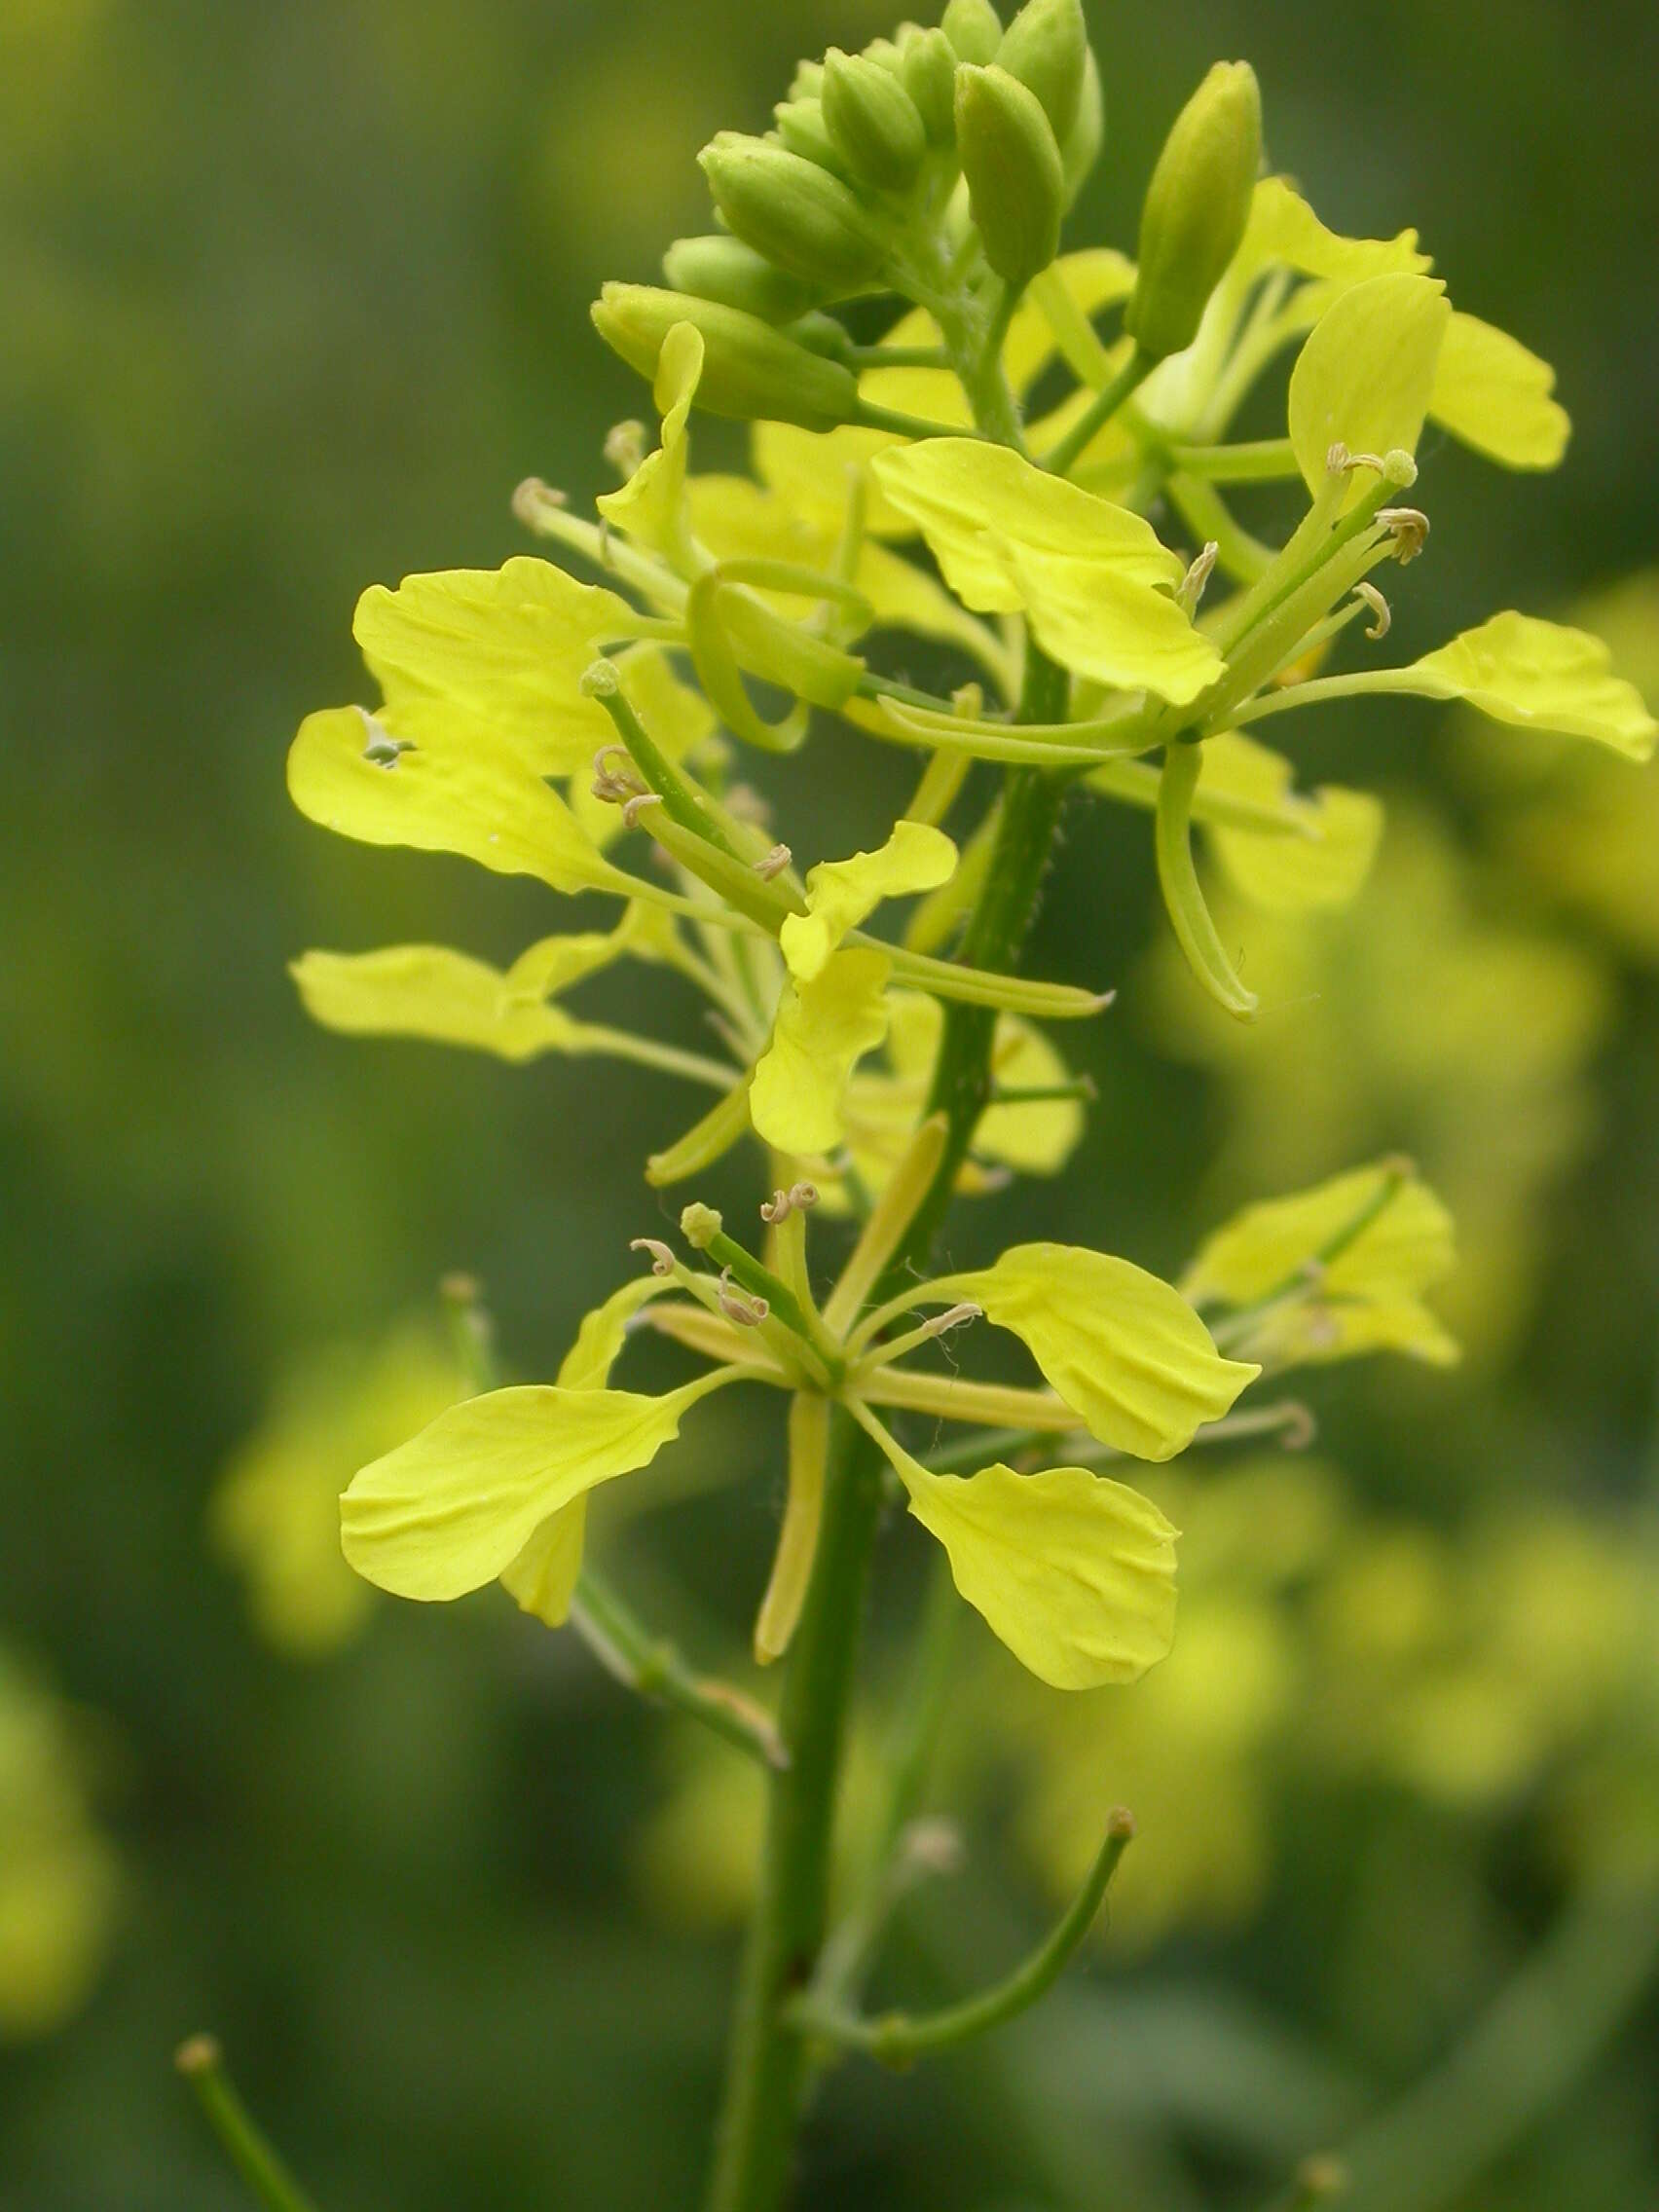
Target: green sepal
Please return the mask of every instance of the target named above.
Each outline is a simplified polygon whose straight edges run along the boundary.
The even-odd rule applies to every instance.
[[[883,245],[855,195],[826,169],[782,146],[740,134],[721,133],[698,156],[718,207],[734,234],[783,271],[833,292],[855,292],[877,276],[884,258]]]
[[[1059,143],[1037,95],[999,66],[961,65],[956,77],[956,126],[958,150],[969,188],[971,211],[991,269],[1017,292],[1054,259],[1066,197]]]
[[[898,76],[875,60],[831,48],[826,58],[822,102],[825,124],[830,138],[858,180],[882,191],[904,192],[915,181],[927,150],[927,135],[921,115]]]
[[[654,381],[663,343],[676,324],[690,322],[703,336],[705,357],[693,403],[705,412],[744,421],[768,420],[792,424],[810,430],[827,430],[853,420],[858,408],[858,381],[847,367],[793,341],[757,316],[726,305],[660,288],[608,282],[590,313],[600,334],[632,367]]]
[[[676,240],[663,255],[663,271],[671,286],[677,291],[732,308],[774,324],[791,323],[816,306],[822,295],[820,289],[783,273],[741,240],[724,233]]]
[[[1236,976],[1225,951],[1198,881],[1191,848],[1191,824],[1194,799],[1201,764],[1198,743],[1176,741],[1166,747],[1156,815],[1156,858],[1160,884],[1174,932],[1193,973],[1212,998],[1238,1020],[1253,1019],[1259,1002]]]
[[[1004,33],[1002,22],[991,0],[949,0],[941,19],[941,27],[960,61],[982,65],[994,60]]]
[[[1005,32],[995,55],[995,61],[1038,96],[1058,141],[1063,145],[1077,116],[1083,89],[1084,64],[1088,46],[1082,0],[1028,0]]]
[[[1255,73],[1246,62],[1215,64],[1173,124],[1149,184],[1141,219],[1136,287],[1124,314],[1124,328],[1154,360],[1185,350],[1195,339],[1205,306],[1243,238],[1261,159],[1262,135],[1260,94]]]

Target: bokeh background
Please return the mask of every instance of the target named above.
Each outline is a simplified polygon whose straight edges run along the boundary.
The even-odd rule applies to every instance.
[[[174,2043],[208,2026],[326,2212],[690,2203],[707,2138],[756,1812],[746,1772],[614,1689],[578,1645],[519,1617],[497,1590],[442,1614],[370,1600],[332,1555],[332,1493],[458,1388],[434,1285],[457,1266],[482,1277],[512,1367],[544,1376],[658,1212],[637,1161],[689,1116],[686,1099],[588,1061],[524,1069],[308,1028],[283,971],[301,948],[424,938],[506,956],[545,925],[535,893],[450,863],[336,843],[288,809],[281,759],[303,712],[361,693],[349,618],[363,584],[523,550],[506,502],[521,476],[601,490],[604,430],[645,397],[590,334],[585,306],[606,276],[646,276],[669,237],[708,226],[694,151],[719,125],[760,128],[796,56],[891,27],[869,1],[0,0],[0,2206],[200,2212],[240,2202],[169,2070]],[[1386,1151],[1411,1151],[1459,1213],[1465,1262],[1443,1306],[1469,1347],[1460,1371],[1344,1370],[1317,1390],[1314,1452],[1196,1461],[1163,1489],[1188,1531],[1178,1653],[1139,1690],[1068,1702],[1023,1682],[973,1624],[932,1805],[961,1819],[968,1862],[906,1908],[883,1990],[925,1999],[999,1968],[1042,1926],[1118,1798],[1142,1817],[1110,1935],[1043,2012],[977,2051],[899,2083],[856,2067],[834,2080],[808,2137],[813,2205],[1198,2209],[1260,2204],[1309,2150],[1344,2149],[1361,2212],[1633,2212],[1659,2203],[1659,782],[1412,706],[1330,715],[1308,766],[1383,788],[1392,823],[1374,884],[1345,917],[1244,936],[1279,1009],[1248,1041],[1222,1035],[1160,945],[1145,821],[1103,814],[1067,846],[1036,947],[1045,972],[1124,986],[1084,1055],[1103,1094],[1071,1176],[963,1217],[964,1261],[1015,1230],[1101,1242],[1169,1272],[1223,1209]],[[1090,11],[1112,107],[1111,148],[1072,232],[1130,243],[1139,190],[1168,117],[1212,57],[1247,53],[1265,82],[1271,151],[1338,228],[1372,236],[1417,222],[1460,300],[1554,359],[1577,433],[1558,477],[1505,479],[1450,447],[1423,455],[1433,547],[1395,595],[1409,653],[1499,604],[1595,615],[1659,704],[1653,12],[1638,0],[1395,0],[1388,8],[1120,1]],[[712,1657],[740,1649],[776,1519],[775,1438],[713,1417],[640,1515],[600,1522],[605,1554],[648,1607]],[[789,785],[824,851],[846,850],[898,797],[892,762],[845,729],[824,733]],[[863,1767],[875,1768],[918,1557],[896,1538],[878,1579]]]

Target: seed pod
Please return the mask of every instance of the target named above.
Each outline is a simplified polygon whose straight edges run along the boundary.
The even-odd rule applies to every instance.
[[[722,133],[698,156],[719,211],[734,234],[782,270],[830,292],[854,292],[876,276],[884,257],[882,242],[868,224],[860,203],[845,185],[813,163],[778,145],[737,134]]]
[[[956,133],[973,213],[991,268],[1017,291],[1051,262],[1057,250],[1065,196],[1060,150],[1044,109],[1034,93],[1001,67],[962,64],[956,77]]]
[[[1073,203],[1098,160],[1105,143],[1106,120],[1104,92],[1093,50],[1086,49],[1082,88],[1077,114],[1061,147],[1068,208]]]
[[[984,66],[994,59],[1003,35],[1003,25],[991,0],[948,0],[941,20],[941,26],[959,60]]]
[[[922,117],[897,74],[865,55],[851,55],[832,48],[826,57],[823,101],[824,120],[832,143],[851,168],[856,179],[882,190],[903,192],[914,182],[926,152],[927,141]]]
[[[671,286],[681,292],[737,309],[774,324],[794,321],[822,298],[821,290],[780,271],[741,240],[723,233],[675,240],[663,255],[663,270]]]
[[[694,403],[704,411],[740,420],[772,420],[821,431],[852,420],[858,406],[857,379],[848,368],[798,344],[756,317],[728,306],[658,288],[610,282],[591,311],[597,331],[628,364],[654,383],[662,344],[675,324],[690,321],[703,335],[705,353]]]
[[[995,61],[1033,92],[1041,101],[1058,141],[1063,144],[1076,118],[1082,90],[1085,58],[1088,49],[1082,0],[1028,0],[1001,39]]]
[[[775,137],[787,150],[824,169],[843,183],[852,183],[852,170],[830,137],[820,97],[811,96],[777,104],[773,110],[776,123]]]
[[[922,119],[929,144],[936,147],[950,146],[954,139],[954,76],[957,57],[943,30],[937,27],[917,34],[903,48],[903,82]]]
[[[1191,346],[1207,303],[1243,237],[1261,156],[1261,108],[1257,79],[1247,63],[1216,63],[1178,116],[1153,172],[1142,212],[1137,281],[1124,322],[1145,354],[1158,359]]]

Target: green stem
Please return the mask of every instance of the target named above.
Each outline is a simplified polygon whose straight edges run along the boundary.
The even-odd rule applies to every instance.
[[[191,2086],[208,2123],[234,2167],[267,2212],[313,2212],[313,2205],[244,2108],[224,2067],[221,2049],[214,2038],[201,2034],[186,2041],[175,2053],[175,2066]]]
[[[1117,376],[1099,393],[1078,421],[1044,459],[1043,465],[1054,473],[1066,475],[1105,424],[1110,422],[1158,363],[1137,347]]]
[[[590,1567],[582,1567],[571,1608],[571,1624],[611,1677],[642,1697],[656,1700],[701,1722],[723,1740],[755,1757],[769,1769],[780,1770],[789,1762],[779,1732],[764,1710],[729,1685],[695,1674],[673,1643],[650,1633],[602,1576]]]
[[[792,2009],[802,2030],[841,2046],[863,2051],[886,2065],[902,2066],[953,2047],[1007,2022],[1035,2004],[1052,1985],[1088,1933],[1134,1828],[1130,1816],[1120,1810],[1109,1816],[1105,1839],[1085,1883],[1064,1915],[1038,1948],[1000,1983],[963,2003],[922,2015],[895,2013],[872,2019],[856,2015],[816,1993],[806,1994]]]

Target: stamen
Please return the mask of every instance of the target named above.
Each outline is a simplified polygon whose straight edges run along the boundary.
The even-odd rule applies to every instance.
[[[961,1325],[982,1317],[983,1308],[973,1302],[962,1302],[921,1322],[919,1333],[929,1337],[938,1337]]]
[[[1391,626],[1391,610],[1385,598],[1379,588],[1367,581],[1362,581],[1354,586],[1354,596],[1362,600],[1373,610],[1375,621],[1366,627],[1364,634],[1369,640],[1378,641],[1386,636]]]
[[[787,1220],[793,1212],[809,1210],[819,1202],[820,1196],[817,1186],[806,1180],[791,1186],[788,1190],[778,1189],[770,1200],[761,1202],[759,1210],[762,1219],[770,1226],[776,1226]]]
[[[786,844],[777,843],[763,856],[753,864],[754,871],[764,881],[770,882],[790,866],[793,859],[792,849]]]
[[[1201,600],[1219,554],[1218,541],[1207,541],[1189,567],[1176,593],[1177,601],[1189,614],[1195,612]]]
[[[637,826],[639,815],[645,808],[663,803],[661,794],[648,791],[642,791],[627,798],[621,808],[623,826],[630,830]]]
[[[761,828],[769,827],[771,817],[770,807],[765,797],[751,785],[739,782],[732,785],[725,793],[723,801],[726,811],[737,820]]]
[[[568,495],[535,477],[529,477],[521,482],[512,495],[510,505],[514,518],[534,530],[540,515],[546,508],[563,509],[569,505]]]
[[[717,1295],[722,1313],[738,1327],[756,1327],[767,1319],[770,1309],[768,1302],[762,1298],[752,1297],[734,1288],[731,1281],[731,1271],[729,1267],[721,1271]]]
[[[417,750],[413,742],[392,736],[377,719],[362,708],[357,709],[367,736],[362,757],[375,764],[387,769],[393,768],[403,754]]]
[[[1427,516],[1419,510],[1408,507],[1379,509],[1376,520],[1389,530],[1394,539],[1394,555],[1403,567],[1416,558],[1423,551],[1430,527]]]
[[[631,1240],[629,1250],[644,1251],[651,1256],[651,1272],[654,1276],[666,1278],[676,1273],[678,1263],[673,1250],[663,1240],[647,1237],[640,1237]]]
[[[593,759],[594,780],[590,788],[594,796],[605,802],[620,804],[646,792],[647,788],[640,778],[630,757],[621,746],[608,744],[600,748]]]
[[[603,449],[605,460],[625,481],[632,478],[643,462],[645,453],[646,429],[639,420],[629,419],[615,424],[607,432]]]

